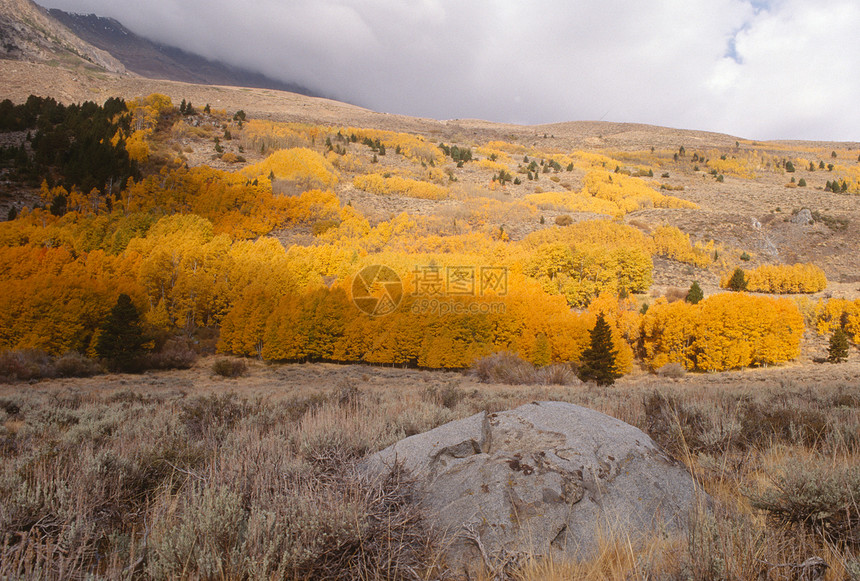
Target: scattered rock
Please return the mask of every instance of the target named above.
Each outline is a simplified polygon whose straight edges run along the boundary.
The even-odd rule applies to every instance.
[[[494,571],[523,555],[551,555],[572,559],[590,554],[597,546],[599,534],[620,534],[625,541],[660,531],[684,531],[698,497],[704,500],[686,469],[657,446],[644,432],[619,420],[590,409],[562,402],[539,402],[496,414],[481,413],[402,440],[365,460],[367,472],[383,474],[399,463],[418,480],[419,499],[430,522],[446,537],[448,564],[456,569],[472,569],[482,561]]]
[[[811,211],[806,208],[804,208],[791,218],[791,222],[795,224],[802,225],[810,225],[814,224],[814,222]]]

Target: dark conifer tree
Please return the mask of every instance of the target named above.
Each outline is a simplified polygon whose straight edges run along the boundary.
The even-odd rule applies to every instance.
[[[610,385],[621,375],[617,373],[616,362],[617,352],[613,347],[611,337],[611,329],[604,316],[601,312],[597,318],[595,325],[590,334],[590,347],[583,352],[579,375],[580,379],[584,381],[593,381],[600,385]]]
[[[134,371],[138,369],[141,358],[145,351],[144,346],[146,342],[143,331],[139,313],[128,294],[123,293],[119,295],[116,303],[107,319],[101,328],[95,347],[96,353],[108,362],[109,367],[118,371]]]
[[[737,291],[742,291],[747,289],[747,283],[745,275],[744,270],[740,268],[736,268],[732,275],[731,279],[729,280],[728,287],[730,290]]]
[[[689,303],[694,304],[698,304],[704,297],[703,292],[697,281],[694,281],[691,286],[685,299]]]
[[[840,363],[846,360],[848,356],[849,344],[848,335],[840,326],[831,337],[829,344],[828,355],[827,360],[832,363]]]

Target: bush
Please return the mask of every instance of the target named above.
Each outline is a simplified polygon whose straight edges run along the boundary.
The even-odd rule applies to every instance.
[[[71,351],[66,353],[55,361],[54,365],[57,377],[90,377],[102,373],[103,370],[99,363],[75,351]]]
[[[176,337],[167,341],[159,352],[149,355],[148,359],[149,367],[155,369],[186,369],[190,368],[195,364],[199,357],[197,353],[192,347],[188,339],[180,337]]]
[[[54,377],[56,372],[50,356],[41,350],[33,349],[22,349],[0,352],[0,382],[8,383],[19,381]]]
[[[179,419],[193,438],[209,438],[220,441],[248,412],[248,407],[244,401],[238,401],[235,393],[224,393],[220,395],[201,396],[183,402],[180,409]]]
[[[686,369],[678,362],[671,362],[665,364],[656,370],[656,374],[661,377],[670,378],[682,378],[686,373]]]
[[[537,370],[539,383],[546,385],[559,385],[566,386],[580,384],[580,381],[571,365],[562,363],[556,363],[541,368]]]
[[[678,287],[668,287],[664,293],[664,297],[666,298],[667,302],[671,303],[686,299],[689,294],[689,289],[685,289]]]
[[[223,377],[232,378],[242,376],[248,373],[248,367],[245,361],[241,359],[228,359],[217,359],[212,366],[212,371],[216,374]]]
[[[509,352],[500,352],[486,356],[475,361],[471,368],[471,373],[478,377],[481,382],[488,383],[501,383],[511,385],[524,385],[537,383],[534,366],[517,355]]]
[[[836,545],[845,544],[860,548],[860,508],[857,501],[860,496],[860,467],[853,465],[842,465],[825,458],[814,458],[806,460],[789,459],[770,476],[773,486],[765,491],[750,493],[750,499],[753,506],[764,510],[779,523],[787,525],[797,525],[825,538]]]
[[[476,360],[471,366],[470,373],[485,383],[500,383],[510,385],[573,385],[581,383],[577,377],[574,370],[569,364],[557,363],[537,368],[531,363],[510,352],[498,352]]]
[[[568,226],[572,224],[573,220],[571,216],[566,214],[564,215],[560,215],[555,218],[555,224],[559,226]]]

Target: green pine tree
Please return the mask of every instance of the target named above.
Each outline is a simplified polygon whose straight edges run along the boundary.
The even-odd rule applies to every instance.
[[[599,385],[611,385],[619,375],[616,369],[616,360],[617,352],[613,347],[611,339],[611,329],[601,312],[597,318],[595,325],[590,334],[590,346],[582,353],[582,361],[579,371],[579,376],[582,381],[593,381]]]
[[[689,289],[688,293],[685,299],[688,303],[694,304],[698,304],[704,297],[703,292],[697,281],[694,281]]]
[[[728,283],[727,288],[734,291],[742,291],[747,289],[747,283],[744,270],[740,268],[736,268],[731,277]]]
[[[832,363],[840,363],[847,360],[849,348],[849,342],[847,333],[843,329],[841,326],[832,335],[829,343],[828,356],[827,360]]]
[[[119,371],[134,371],[138,369],[141,357],[145,352],[144,346],[146,342],[143,331],[139,313],[128,294],[123,293],[119,295],[116,303],[107,319],[101,328],[95,346],[96,353],[107,361],[110,368]]]

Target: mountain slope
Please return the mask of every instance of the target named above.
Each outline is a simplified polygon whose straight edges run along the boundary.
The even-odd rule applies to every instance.
[[[126,69],[121,62],[103,50],[95,47],[81,39],[52,17],[45,10],[29,0],[0,0],[0,59],[16,60],[28,62],[57,64],[74,67],[81,66],[100,69],[114,73],[125,73]]]
[[[196,84],[237,86],[281,90],[312,96],[319,96],[311,90],[293,83],[285,83],[248,70],[234,67],[193,54],[174,47],[155,43],[130,31],[121,23],[114,19],[100,17],[96,15],[72,14],[53,8],[49,13],[85,41],[115,56],[127,69],[147,78],[171,80]]]

